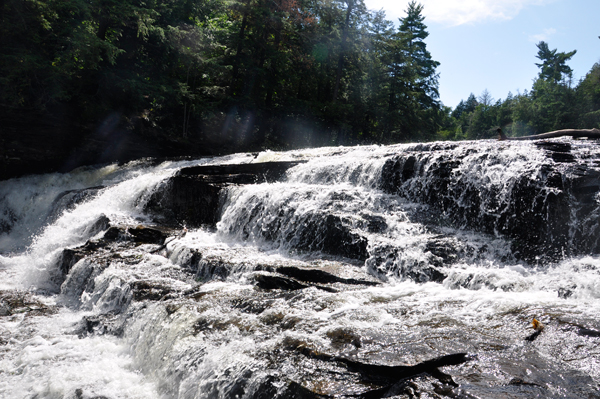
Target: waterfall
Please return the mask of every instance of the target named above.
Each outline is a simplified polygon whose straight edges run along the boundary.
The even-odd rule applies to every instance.
[[[537,142],[503,142],[489,141],[324,148],[163,162],[151,160],[81,169],[65,174],[29,176],[0,183],[0,397],[47,398],[249,398],[407,397],[414,394],[456,397],[595,397],[600,387],[600,358],[595,350],[600,332],[600,151],[595,141],[556,139]],[[534,318],[545,326],[533,329]]]

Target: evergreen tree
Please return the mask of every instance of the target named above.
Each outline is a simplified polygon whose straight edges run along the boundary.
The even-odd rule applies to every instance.
[[[440,63],[433,60],[426,46],[425,39],[429,36],[426,25],[423,22],[425,18],[422,14],[423,6],[414,0],[410,2],[406,11],[407,16],[400,20],[399,32],[404,33],[403,38],[405,42],[407,55],[412,61],[411,65],[415,70],[416,78],[414,82],[410,82],[414,87],[415,91],[421,94],[418,99],[424,107],[437,106],[439,97],[438,86],[439,75],[436,70]]]
[[[391,48],[393,54],[391,68],[392,80],[391,84],[389,108],[390,113],[397,115],[393,124],[399,133],[397,138],[405,140],[409,138],[434,134],[439,127],[437,118],[439,109],[438,79],[440,75],[435,72],[440,63],[433,60],[426,46],[425,40],[428,36],[422,13],[423,6],[415,1],[411,1],[406,11],[406,17],[400,19],[400,25]]]
[[[569,60],[576,54],[576,50],[567,53],[561,52],[557,52],[557,49],[551,50],[546,42],[541,41],[536,45],[538,48],[538,53],[536,57],[542,61],[542,63],[535,63],[541,70],[539,76],[542,79],[556,83],[560,82],[566,79],[570,80],[572,77],[572,69],[565,63]]]
[[[578,107],[581,113],[579,119],[578,126],[582,128],[600,128],[600,63],[596,63],[591,69],[585,77],[579,84],[576,90]]]

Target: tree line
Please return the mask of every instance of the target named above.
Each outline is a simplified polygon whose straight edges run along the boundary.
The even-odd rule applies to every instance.
[[[598,127],[600,122],[600,66],[595,65],[585,79],[573,87],[567,61],[573,54],[553,51],[543,42],[538,45],[541,71],[531,91],[494,102],[487,93],[461,102],[454,110],[439,103],[437,63],[427,51],[427,34],[422,5],[413,0],[397,24],[386,19],[384,11],[369,11],[361,0],[0,0],[0,122],[8,123],[16,118],[55,118],[86,131],[96,129],[103,123],[117,123],[148,137],[163,136],[183,143],[190,142],[231,150],[282,149],[307,146],[456,139],[488,137],[493,126],[507,127],[507,134],[519,135],[566,127]]]
[[[117,112],[121,121],[149,134],[159,131],[179,140],[203,140],[207,143],[235,148],[284,148],[313,145],[408,141],[435,137],[442,116],[438,93],[437,62],[432,59],[425,42],[428,35],[420,3],[411,2],[397,27],[386,19],[383,11],[369,11],[361,0],[1,0],[0,7],[1,60],[0,65],[0,105],[5,113],[62,115],[83,126],[94,126]]]
[[[460,102],[454,110],[446,109],[447,117],[445,126],[439,132],[440,138],[461,140],[497,137],[496,129],[500,126],[508,136],[523,136],[565,129],[583,129],[600,128],[600,63],[596,63],[586,75],[577,84],[573,84],[572,69],[566,64],[577,51],[559,52],[555,49],[551,50],[547,42],[542,41],[537,44],[538,51],[537,56],[541,63],[536,63],[540,70],[530,91],[515,95],[509,93],[506,99],[494,101],[486,89],[478,98],[473,94]]]

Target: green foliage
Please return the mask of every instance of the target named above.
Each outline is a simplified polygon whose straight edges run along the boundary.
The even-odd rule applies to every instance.
[[[530,91],[494,103],[487,91],[477,98],[472,94],[453,110],[439,103],[437,66],[426,46],[427,32],[422,5],[412,0],[396,28],[383,11],[369,12],[362,0],[226,0],[4,0],[0,2],[0,108],[3,115],[14,111],[34,115],[58,115],[68,124],[93,131],[108,115],[119,114],[121,121],[151,137],[164,134],[172,140],[191,140],[213,147],[214,151],[364,143],[383,143],[433,139],[456,140],[494,137],[496,126],[502,126],[508,134],[519,135],[566,127],[598,127],[600,123],[600,66],[596,65],[575,89],[569,86],[572,72],[566,63],[576,52],[563,53],[551,50],[544,41],[538,44],[540,74]]]
[[[152,0],[144,2],[137,0],[5,0],[0,3],[0,33],[3,38],[0,55],[0,105],[5,109],[31,110],[39,113],[63,110],[72,124],[88,126],[91,130],[108,115],[117,112],[123,120],[183,139],[203,140],[209,145],[243,148],[278,147],[396,141],[433,138],[440,126],[448,120],[448,112],[441,112],[438,96],[437,62],[433,61],[425,45],[427,34],[421,5],[411,2],[398,30],[381,12],[368,12],[362,0]]]
[[[566,63],[577,51],[565,53],[550,50],[547,43],[541,42],[537,44],[538,50],[537,58],[543,61],[537,65],[541,71],[530,92],[514,95],[510,92],[504,101],[499,100],[494,104],[490,101],[484,101],[486,90],[478,101],[472,93],[466,101],[461,101],[450,115],[458,127],[454,139],[468,138],[473,139],[494,137],[496,128],[501,127],[507,136],[521,136],[569,128],[600,128],[600,64],[595,64],[587,75],[575,88],[571,87],[572,70]]]
[[[576,89],[576,102],[579,112],[578,126],[583,127],[596,128],[600,128],[600,63],[596,63],[580,83]]]
[[[568,78],[569,80],[572,76],[572,69],[565,64],[569,60],[576,54],[576,50],[567,53],[561,52],[557,52],[558,49],[550,50],[547,43],[542,41],[536,45],[539,50],[536,57],[542,61],[542,64],[535,63],[541,69],[539,77],[544,80],[556,83]]]

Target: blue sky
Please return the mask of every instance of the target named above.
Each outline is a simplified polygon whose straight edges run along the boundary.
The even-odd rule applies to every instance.
[[[536,65],[537,43],[542,40],[546,41],[551,49],[557,49],[561,52],[578,51],[568,63],[573,70],[573,82],[574,86],[600,59],[600,0],[420,0],[424,7],[425,23],[430,34],[426,42],[433,59],[440,62],[440,97],[444,105],[455,107],[462,99],[466,100],[470,93],[479,96],[486,89],[495,100],[506,98],[509,92],[515,94],[530,90],[539,70]],[[365,0],[367,7],[374,10],[384,9],[388,19],[397,23],[398,19],[404,16],[409,0]]]

